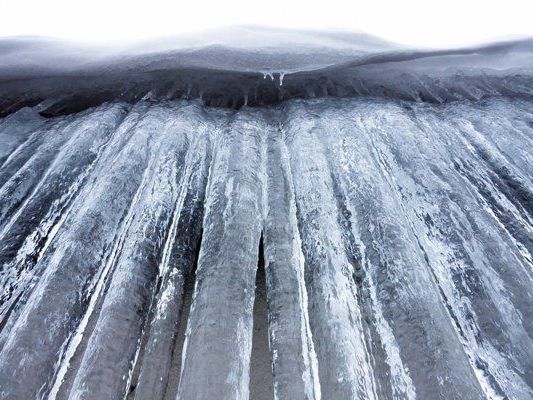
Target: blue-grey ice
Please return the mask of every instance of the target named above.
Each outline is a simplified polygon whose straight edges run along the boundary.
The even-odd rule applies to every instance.
[[[0,39],[0,399],[255,400],[438,400],[529,400],[533,398],[533,40],[526,39],[450,50],[411,49],[362,34],[281,31],[243,27],[207,35],[109,48],[84,48],[47,39],[20,38]],[[269,341],[260,342],[261,329]]]

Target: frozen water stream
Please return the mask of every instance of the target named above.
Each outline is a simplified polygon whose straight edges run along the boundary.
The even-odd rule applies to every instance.
[[[197,100],[143,100],[133,104],[116,101],[65,116],[41,117],[37,109],[23,108],[0,121],[0,398],[11,399],[206,399],[264,399],[249,383],[264,380],[276,399],[532,399],[533,391],[533,101],[502,96],[481,100],[434,104],[373,97],[290,100],[273,106],[235,109],[206,108]],[[264,292],[254,311],[258,259],[264,258]],[[268,330],[268,341],[254,337],[254,321]]]

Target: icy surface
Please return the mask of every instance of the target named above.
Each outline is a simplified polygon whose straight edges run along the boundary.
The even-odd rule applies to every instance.
[[[370,97],[352,99],[291,100],[275,106],[235,110],[206,108],[198,101],[173,100],[105,103],[78,113],[42,119],[36,108],[24,108],[0,120],[0,393],[1,399],[249,399],[256,271],[260,257],[264,256],[268,313],[269,350],[254,362],[272,363],[271,373],[263,378],[273,384],[275,399],[497,399],[530,400],[533,396],[533,100],[503,97],[435,104]]]
[[[58,115],[81,111],[106,101],[120,100],[133,103],[141,99],[201,99],[205,105],[238,108],[244,105],[271,105],[287,99],[300,98],[369,96],[440,103],[453,100],[476,99],[500,95],[533,99],[533,39],[529,38],[462,48],[440,50],[412,48],[388,42],[364,33],[296,31],[244,26],[179,37],[166,38],[139,43],[118,43],[98,46],[65,42],[47,38],[17,37],[0,39],[0,116],[6,116],[26,106],[39,106],[42,115]]]

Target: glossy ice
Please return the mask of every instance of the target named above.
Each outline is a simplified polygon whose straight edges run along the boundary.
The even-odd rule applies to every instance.
[[[276,399],[531,399],[533,395],[533,114],[533,101],[499,97],[484,100],[431,104],[363,97],[354,99],[290,100],[275,106],[234,110],[205,108],[199,101],[142,101],[132,104],[113,102],[75,114],[42,119],[35,110],[26,108],[1,119],[0,212],[0,399],[249,399],[250,365],[254,318],[255,278],[263,237],[268,311],[269,348],[261,361],[272,365],[271,381]],[[190,310],[184,310],[187,278],[195,281]],[[183,345],[178,338],[180,330],[187,332]]]

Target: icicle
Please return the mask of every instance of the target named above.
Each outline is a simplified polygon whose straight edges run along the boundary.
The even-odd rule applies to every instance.
[[[285,72],[280,72],[279,74],[279,78],[280,86],[284,85],[283,84],[283,80],[285,75]]]
[[[272,80],[270,81],[274,81],[274,76],[273,72],[269,71],[264,71],[263,74],[263,79],[266,79],[268,77]]]

